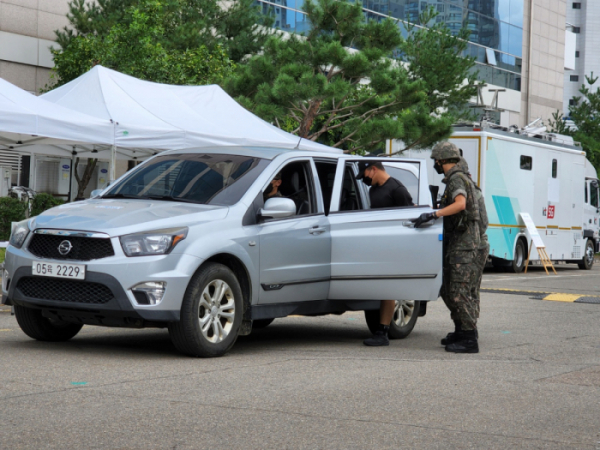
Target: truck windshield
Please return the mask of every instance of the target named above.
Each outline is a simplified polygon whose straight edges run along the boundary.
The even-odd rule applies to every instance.
[[[154,158],[153,160],[137,169],[107,192],[101,198],[118,198],[147,199],[209,204],[233,205],[240,199],[256,178],[268,164],[268,161],[258,158],[246,156],[223,154],[171,154]]]

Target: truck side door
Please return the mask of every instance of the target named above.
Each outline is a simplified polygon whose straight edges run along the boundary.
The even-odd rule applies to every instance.
[[[437,300],[442,280],[442,220],[427,223],[416,230],[410,220],[417,218],[421,213],[433,211],[426,200],[429,192],[419,192],[419,198],[413,199],[418,205],[385,209],[369,209],[368,190],[361,181],[356,180],[356,160],[340,159],[337,168],[329,217],[331,232],[331,280],[329,294],[330,299],[393,300]],[[425,165],[423,161],[418,165],[420,177],[426,177]],[[375,158],[381,162],[404,161],[399,159]]]

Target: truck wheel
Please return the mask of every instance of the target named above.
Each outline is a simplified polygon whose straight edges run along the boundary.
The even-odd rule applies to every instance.
[[[392,339],[402,339],[407,337],[412,331],[418,319],[421,301],[396,301],[395,311],[390,326],[388,336]],[[364,310],[365,318],[369,329],[373,334],[377,330],[380,323],[380,315],[379,308],[375,310]]]
[[[56,342],[61,342],[66,341],[74,337],[81,329],[84,325],[44,317],[41,310],[28,308],[16,304],[14,307],[15,314],[18,324],[24,333],[28,336],[39,341]]]
[[[269,318],[271,319],[263,319],[253,320],[252,324],[252,328],[255,329],[259,329],[264,328],[271,324],[275,319],[273,318]]]
[[[585,252],[581,262],[578,263],[578,267],[583,270],[590,270],[594,263],[594,244],[592,240],[589,239],[586,241]]]
[[[523,271],[525,263],[527,256],[525,246],[520,238],[516,244],[514,258],[512,262],[509,267],[510,271],[514,273],[519,273]]]
[[[171,322],[168,327],[172,342],[179,351],[187,355],[197,357],[214,357],[221,356],[231,349],[237,339],[239,330],[243,317],[243,302],[241,289],[238,281],[233,272],[226,266],[216,263],[209,263],[198,270],[191,280],[183,298],[179,322]]]

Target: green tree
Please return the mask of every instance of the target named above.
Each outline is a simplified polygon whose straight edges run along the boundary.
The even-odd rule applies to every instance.
[[[233,62],[238,62],[246,55],[258,52],[271,32],[269,28],[273,22],[272,17],[261,15],[253,0],[230,0],[226,2],[215,0],[160,0],[161,15],[158,19],[165,34],[153,36],[167,51],[174,50],[183,51],[206,47],[211,53],[221,47]],[[69,26],[55,32],[57,36],[57,43],[63,48],[68,48],[76,36],[108,36],[114,26],[130,22],[128,10],[132,7],[141,11],[146,10],[148,4],[159,3],[146,0],[71,0],[69,4]]]
[[[569,107],[569,118],[574,122],[575,128],[570,128],[566,126],[562,112],[556,111],[553,115],[553,119],[549,120],[549,124],[552,131],[558,133],[572,136],[574,140],[580,142],[583,148],[587,152],[587,157],[596,168],[600,170],[600,87],[594,87],[598,79],[591,72],[590,76],[585,76],[587,85],[584,83],[579,90],[580,96],[574,97],[572,103]]]
[[[449,135],[460,105],[476,92],[474,86],[462,84],[473,63],[472,59],[459,57],[467,44],[439,25],[427,36],[422,31],[414,31],[412,39],[403,40],[397,21],[388,18],[379,22],[365,20],[361,5],[344,0],[307,0],[303,7],[312,28],[305,35],[273,36],[268,40],[262,53],[254,56],[225,82],[225,89],[244,106],[269,122],[303,137],[350,151],[378,151],[387,139],[399,139],[409,146],[423,148]],[[436,59],[445,66],[437,66],[438,76],[420,76]],[[421,67],[422,71],[412,71],[409,65],[394,59],[399,50],[409,62]],[[427,57],[418,57],[420,45],[433,53]],[[422,17],[427,21],[436,15],[428,10]]]
[[[211,48],[201,45],[186,49],[167,43],[164,38],[175,30],[167,19],[170,15],[168,8],[159,0],[147,0],[121,11],[119,21],[108,28],[101,27],[99,32],[90,32],[86,34],[70,35],[63,48],[53,50],[55,69],[55,87],[72,80],[99,64],[142,79],[169,84],[208,84],[221,82],[232,70],[233,64],[229,59],[224,48],[219,43]],[[99,22],[104,24],[104,18]]]
[[[475,118],[468,105],[471,98],[477,95],[477,78],[478,72],[473,70],[476,58],[466,55],[470,32],[466,27],[453,34],[444,21],[438,21],[438,13],[431,7],[420,15],[419,23],[428,25],[420,28],[413,24],[406,24],[408,35],[400,44],[400,59],[408,64],[409,79],[422,81],[426,94],[427,108],[437,116],[436,129],[406,142],[407,147],[427,147],[432,143],[448,137],[449,132],[447,127],[465,120],[471,120]],[[420,139],[424,139],[425,145],[422,144]]]

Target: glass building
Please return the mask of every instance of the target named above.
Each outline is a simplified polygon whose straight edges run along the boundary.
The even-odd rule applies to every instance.
[[[428,26],[419,22],[419,14],[432,5],[439,13],[436,20],[445,22],[450,30],[457,33],[464,26],[471,31],[467,54],[476,58],[475,70],[479,70],[479,78],[487,83],[520,91],[522,62],[524,0],[362,0],[364,13],[368,19],[381,20],[389,16],[421,26]],[[306,16],[301,10],[305,0],[258,0],[265,14],[270,10],[274,15],[276,28],[286,31],[299,33],[307,31],[309,26]],[[400,23],[401,30],[406,35],[406,28]]]

